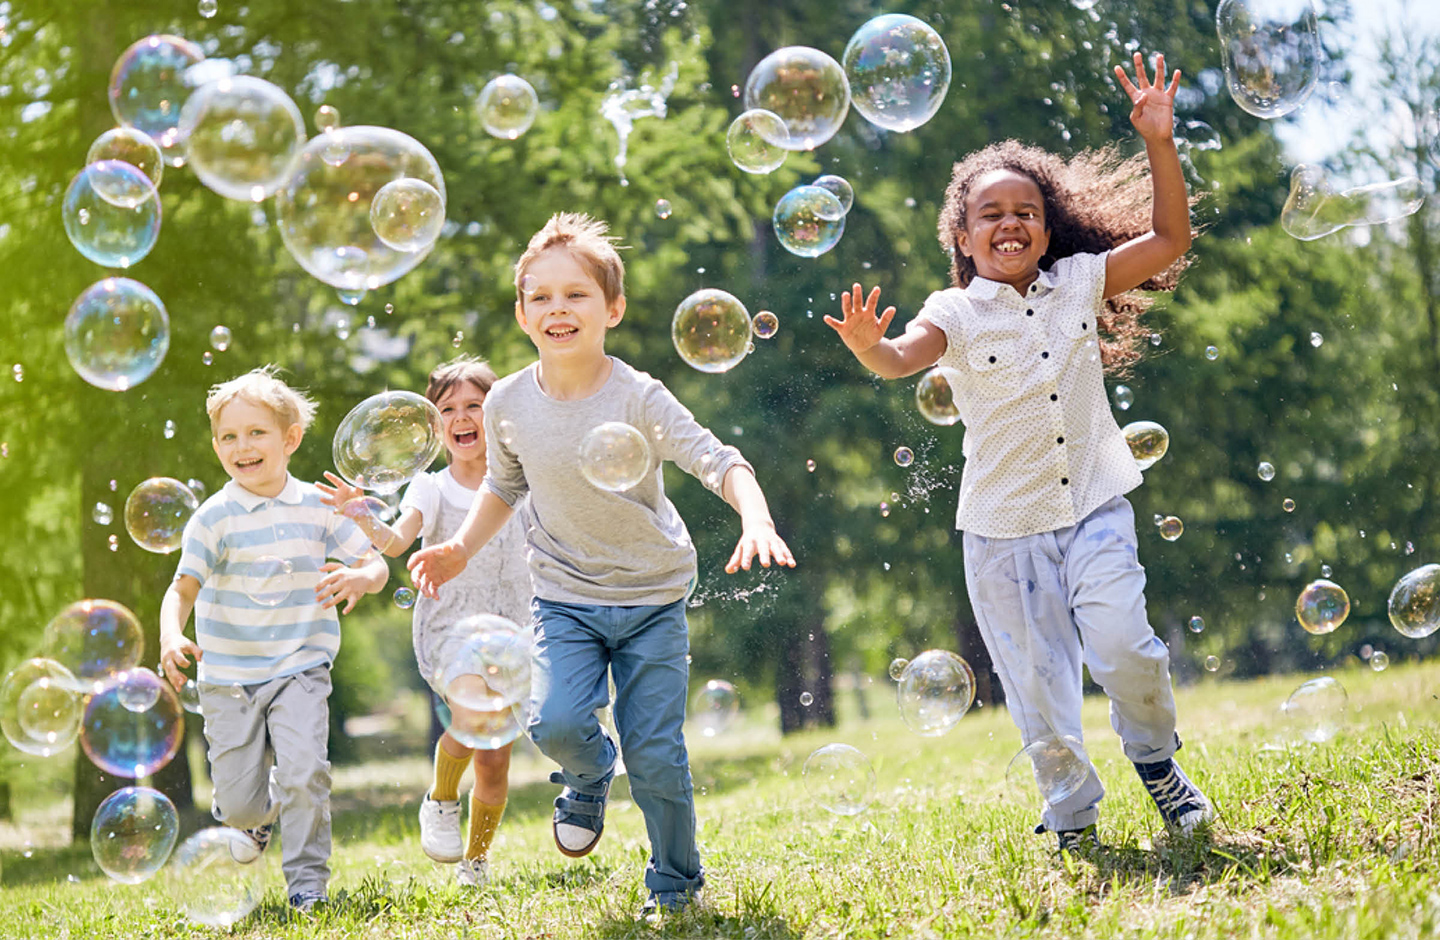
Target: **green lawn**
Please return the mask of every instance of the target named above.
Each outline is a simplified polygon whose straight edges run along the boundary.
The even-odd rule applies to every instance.
[[[1285,746],[1278,706],[1305,676],[1242,683],[1208,680],[1179,692],[1185,767],[1219,805],[1220,821],[1205,838],[1169,840],[1110,731],[1103,697],[1086,702],[1089,748],[1110,791],[1102,809],[1101,836],[1109,848],[1093,861],[1056,855],[1050,837],[1032,834],[1039,810],[1005,781],[1019,739],[1005,714],[977,709],[943,738],[920,738],[905,730],[877,681],[868,721],[851,718],[838,730],[781,739],[761,717],[718,738],[690,740],[707,887],[704,907],[653,926],[638,919],[647,848],[641,815],[618,784],[600,847],[590,858],[571,862],[554,851],[549,828],[548,763],[517,753],[509,811],[492,852],[492,886],[465,892],[419,853],[415,808],[427,782],[427,761],[413,758],[340,769],[336,776],[333,905],[313,919],[288,913],[277,857],[268,859],[268,891],[259,910],[230,931],[234,937],[399,937],[403,938],[704,936],[760,937],[1433,937],[1440,933],[1437,771],[1440,767],[1440,665],[1410,665],[1336,673],[1350,694],[1347,722],[1339,737],[1324,745]],[[217,934],[189,924],[155,881],[131,887],[107,880],[83,846],[44,848],[66,818],[63,802],[19,802],[17,827],[1,828],[0,937],[161,938]],[[868,754],[879,781],[873,804],[857,817],[835,817],[808,799],[800,771],[811,750],[832,740],[851,744]],[[37,846],[21,852],[28,831]]]

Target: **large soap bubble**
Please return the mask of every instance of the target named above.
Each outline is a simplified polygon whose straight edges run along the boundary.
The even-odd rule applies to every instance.
[[[155,34],[137,41],[124,51],[113,66],[108,89],[111,110],[119,124],[138,128],[156,141],[172,165],[178,166],[184,163],[183,149],[177,129],[182,109],[191,90],[186,74],[189,69],[204,60],[204,53],[197,44],[173,35]]]
[[[166,886],[172,899],[189,920],[206,926],[228,928],[250,914],[259,904],[264,894],[265,866],[259,863],[250,836],[238,830],[227,827],[214,827],[199,831],[185,840],[175,852],[166,871]]]
[[[143,481],[128,495],[124,509],[125,527],[135,543],[145,550],[160,554],[169,554],[180,547],[185,526],[200,504],[195,495],[183,482],[167,477],[155,477]]]
[[[886,14],[871,19],[856,31],[847,44],[841,58],[856,110],[871,123],[891,131],[906,132],[926,123],[937,112],[947,93],[951,75],[951,63],[947,48],[938,33],[922,20],[903,14]]]
[[[751,321],[747,309],[737,298],[725,291],[717,289],[702,289],[691,294],[678,305],[672,321],[672,341],[678,353],[687,364],[700,371],[714,373],[728,371],[745,358],[751,347]]]
[[[603,423],[591,429],[582,440],[579,453],[579,466],[581,473],[592,485],[609,492],[623,492],[639,484],[650,472],[651,453],[649,445],[644,435],[631,425],[613,421]]]
[[[304,120],[297,106],[281,88],[263,79],[239,75],[211,82],[196,90],[185,103],[178,128],[191,168],[205,185],[223,197],[243,201],[262,202],[287,182],[306,139]]]
[[[27,660],[8,673],[0,687],[0,730],[11,745],[28,754],[48,757],[68,747],[78,734],[80,711],[79,683],[72,671],[53,659],[37,657]]]
[[[532,126],[538,112],[538,98],[534,88],[524,79],[514,74],[504,74],[488,82],[481,91],[476,102],[477,113],[486,132],[497,138],[514,141]]]
[[[940,426],[952,426],[960,420],[960,412],[955,400],[955,390],[960,387],[963,378],[958,371],[950,368],[937,366],[925,372],[917,383],[916,392],[917,409],[927,421]]]
[[[727,151],[732,161],[739,169],[752,174],[767,174],[779,168],[787,159],[789,150],[782,143],[788,139],[788,132],[784,121],[778,115],[763,109],[750,109],[735,118],[728,129],[726,140]]]
[[[1231,96],[1242,109],[1260,118],[1274,118],[1288,113],[1303,103],[1316,86],[1321,53],[1316,16],[1311,0],[1221,0],[1216,15],[1224,71]]]
[[[1135,421],[1123,427],[1122,432],[1139,469],[1145,471],[1164,456],[1168,449],[1169,439],[1168,431],[1160,424],[1150,421]]]
[[[348,413],[338,427],[333,440],[333,457],[338,473],[352,485],[384,494],[393,493],[432,463],[443,447],[442,419],[436,406],[420,395],[403,391],[390,391],[368,397]]]
[[[140,169],[157,189],[163,176],[163,158],[159,145],[147,134],[137,128],[121,126],[103,132],[92,144],[86,156],[86,165],[107,160],[118,160]],[[106,175],[92,178],[91,184],[103,199],[123,208],[133,208],[149,196],[148,190],[130,185],[128,179]],[[115,189],[104,188],[110,183],[120,183]]]
[[[792,253],[804,257],[816,257],[829,251],[837,244],[843,234],[845,225],[845,211],[841,200],[827,188],[816,185],[802,185],[791,190],[778,201],[774,210],[772,222],[776,235],[783,247]]]
[[[835,814],[849,816],[863,812],[873,800],[876,787],[876,776],[873,768],[863,752],[847,744],[828,744],[817,749],[808,756],[801,770],[806,792],[821,806]]]
[[[125,606],[114,601],[102,599],[87,599],[68,605],[46,625],[43,644],[45,655],[62,665],[85,685],[92,685],[116,673],[130,669],[140,662],[144,651],[143,632],[138,618]]]
[[[1440,629],[1440,565],[1430,564],[1411,571],[1398,580],[1389,597],[1388,604],[1388,616],[1395,629],[1409,638],[1418,639],[1429,636]]]
[[[1298,596],[1295,607],[1296,617],[1303,629],[1314,635],[1328,634],[1344,623],[1350,611],[1350,602],[1347,594],[1341,586],[1324,578],[1308,583]]]
[[[713,737],[721,733],[733,722],[739,711],[739,696],[734,686],[725,680],[711,679],[695,695],[691,704],[690,717],[699,727],[704,736]]]
[[[77,374],[91,385],[110,391],[124,391],[138,385],[151,375],[164,359],[170,343],[169,318],[164,305],[155,293],[144,284],[128,278],[112,277],[99,281],[82,292],[71,307],[64,324],[64,340],[66,355]]]
[[[120,777],[137,778],[148,776],[168,764],[179,750],[183,731],[183,711],[176,694],[167,682],[148,669],[137,667],[114,675],[104,680],[86,704],[80,730],[80,744],[92,762],[102,770]]]
[[[475,712],[498,712],[520,702],[529,696],[533,634],[500,615],[480,614],[465,618],[449,629],[441,642],[432,682],[452,708],[458,707]]]
[[[747,109],[763,109],[778,115],[785,124],[786,134],[770,139],[771,143],[789,150],[812,150],[829,140],[841,127],[850,106],[850,91],[844,70],[832,57],[816,49],[803,46],[792,46],[779,49],[767,56],[755,66],[746,81],[744,99]]]
[[[414,252],[426,249],[438,238],[445,222],[445,203],[439,192],[424,180],[407,178],[389,182],[377,192],[371,205],[371,222],[376,235],[390,248],[404,252]]]
[[[973,703],[975,684],[973,672],[965,660],[952,652],[941,650],[928,650],[911,659],[900,676],[897,692],[897,701],[901,716],[912,731],[925,736],[939,736],[953,728]]]
[[[1281,710],[1285,730],[1293,737],[1314,744],[1324,743],[1335,737],[1345,723],[1348,706],[1348,695],[1340,682],[1332,677],[1327,676],[1310,680],[1300,685],[1283,704]]]
[[[113,791],[95,810],[90,831],[91,852],[98,866],[111,878],[121,883],[138,884],[153,876],[166,862],[176,843],[179,827],[178,813],[171,800],[161,792],[148,787],[130,786]]]
[[[1334,191],[1325,170],[1317,166],[1301,164],[1292,169],[1290,191],[1281,214],[1281,227],[1294,238],[1306,241],[1318,239],[1349,226],[1380,224],[1409,216],[1418,211],[1425,198],[1418,178],[1411,176],[1356,187],[1338,192]]]
[[[480,750],[495,750],[512,743],[524,732],[517,714],[519,709],[518,705],[491,712],[473,711],[452,705],[449,710],[449,720],[445,725],[451,736],[465,746]],[[477,676],[458,677],[452,685],[457,689],[468,683],[478,688],[484,684]],[[464,696],[465,692],[457,691],[457,695]]]
[[[1045,735],[1027,745],[1011,760],[1006,773],[1007,782],[1015,792],[1029,793],[1031,779],[1045,804],[1055,805],[1077,792],[1090,774],[1090,761],[1082,743],[1073,736]]]
[[[126,268],[142,260],[154,247],[161,226],[161,207],[158,193],[150,179],[142,170],[120,160],[102,160],[86,166],[73,178],[67,189],[62,206],[62,215],[66,233],[73,246],[85,257],[105,267]]]
[[[379,238],[371,221],[371,208],[376,196],[386,184],[406,178],[426,182],[444,198],[446,191],[440,168],[429,151],[412,137],[391,129],[371,126],[344,126],[310,140],[302,150],[294,175],[277,193],[277,210],[280,233],[287,248],[305,270],[326,284],[344,290],[375,289],[392,282],[418,265],[434,244],[415,251],[397,251]]]

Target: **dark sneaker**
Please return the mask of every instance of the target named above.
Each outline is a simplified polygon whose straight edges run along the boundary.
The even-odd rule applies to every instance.
[[[238,830],[244,838],[231,838],[230,843],[231,854],[234,860],[242,864],[249,864],[259,859],[268,847],[270,843],[274,824],[268,824],[251,829]]]
[[[1152,763],[1134,763],[1135,768],[1145,787],[1157,806],[1168,828],[1187,835],[1193,833],[1197,826],[1214,818],[1215,810],[1209,799],[1185,774],[1174,758]]]
[[[698,888],[691,892],[652,892],[642,908],[641,917],[648,922],[654,923],[665,916],[678,914],[702,903],[702,891]]]
[[[308,914],[313,912],[317,906],[328,903],[328,897],[324,891],[303,891],[292,895],[288,898],[290,907],[298,913]]]
[[[587,855],[592,851],[603,833],[605,808],[610,785],[607,780],[604,793],[599,795],[585,794],[566,786],[554,802],[555,810],[552,824],[554,840],[560,852],[568,857],[577,858]],[[550,777],[550,782],[565,785],[564,775],[560,772],[553,772]]]
[[[1098,837],[1096,824],[1092,824],[1080,829],[1055,831],[1059,851],[1075,854],[1086,855],[1098,852],[1102,847]],[[1034,831],[1038,834],[1048,831],[1042,824]]]

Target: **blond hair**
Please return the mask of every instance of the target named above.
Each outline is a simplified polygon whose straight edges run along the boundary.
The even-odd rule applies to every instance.
[[[521,283],[530,264],[542,253],[553,247],[564,247],[581,263],[600,286],[607,306],[624,294],[624,265],[617,250],[616,239],[608,235],[608,224],[581,213],[560,212],[553,215],[531,239],[515,266],[515,284],[518,298],[523,302],[524,294]]]
[[[307,395],[286,385],[278,376],[279,366],[266,365],[212,387],[207,394],[206,409],[213,432],[220,413],[226,405],[237,399],[242,399],[270,410],[276,418],[282,430],[298,424],[304,432],[309,427],[315,417],[316,405]]]

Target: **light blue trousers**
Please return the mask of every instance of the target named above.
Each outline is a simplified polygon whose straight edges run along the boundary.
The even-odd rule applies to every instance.
[[[1144,600],[1145,573],[1138,561],[1133,507],[1124,497],[1116,497],[1096,509],[1075,526],[1019,538],[989,538],[965,532],[963,542],[967,587],[980,632],[1003,685],[1007,706],[1025,745],[1050,735],[1082,739],[1082,664],[1109,697],[1111,722],[1131,762],[1152,762],[1170,758],[1178,747],[1175,706],[1170,682],[1168,649],[1148,624]],[[1104,789],[1091,764],[1085,781],[1073,794],[1045,808],[1042,822],[1051,831],[1080,829],[1095,822]]]
[[[661,606],[614,606],[564,603],[535,598],[536,649],[532,674],[532,717],[528,732],[541,751],[561,765],[567,785],[582,793],[601,794],[614,772],[617,748],[596,718],[596,710],[609,704],[607,668],[615,683],[614,720],[620,736],[633,799],[643,813],[652,849],[644,880],[650,892],[694,892],[705,883],[697,846],[693,788],[682,730],[688,691],[688,636],[684,600]]]

